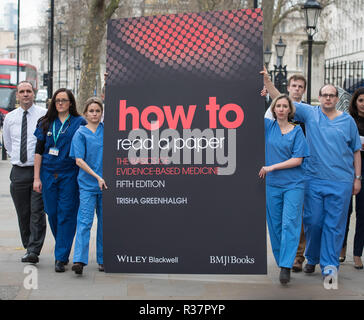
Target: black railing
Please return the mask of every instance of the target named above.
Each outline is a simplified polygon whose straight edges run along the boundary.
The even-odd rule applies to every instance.
[[[358,88],[364,86],[364,61],[338,61],[334,62],[330,61],[325,61],[325,83],[330,83],[340,87],[347,91],[347,92],[352,93]]]
[[[281,94],[282,93],[287,93],[287,75],[286,64],[284,67],[280,65],[280,66],[277,67],[275,64],[274,68],[273,73],[274,82],[275,86]]]

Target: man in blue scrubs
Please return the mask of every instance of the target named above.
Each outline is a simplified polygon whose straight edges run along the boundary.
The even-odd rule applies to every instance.
[[[339,257],[345,231],[348,208],[352,194],[357,194],[361,187],[361,163],[360,152],[361,144],[356,124],[350,115],[337,110],[335,106],[338,101],[338,90],[332,85],[325,85],[320,89],[319,96],[320,106],[311,106],[301,103],[295,103],[296,109],[295,119],[305,123],[307,140],[310,150],[310,156],[307,160],[305,170],[306,181],[305,185],[304,216],[303,221],[306,238],[306,257],[308,262],[303,270],[307,273],[314,273],[316,264],[320,264],[324,277],[332,272],[332,267],[339,268]],[[264,76],[264,83],[269,93],[273,98],[279,94],[270,80],[268,74],[263,72]]]

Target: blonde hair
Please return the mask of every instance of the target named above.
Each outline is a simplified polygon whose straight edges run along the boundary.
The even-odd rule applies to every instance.
[[[84,114],[88,111],[88,107],[93,103],[95,103],[99,105],[101,109],[102,112],[103,110],[103,104],[101,99],[97,97],[90,97],[90,98],[86,100],[85,105],[83,112]]]
[[[277,118],[275,112],[274,112],[276,104],[277,104],[278,100],[285,99],[288,101],[290,112],[288,115],[288,119],[289,121],[293,119],[296,111],[296,109],[292,101],[287,94],[281,94],[275,98],[272,103],[270,108],[274,118],[276,119]]]

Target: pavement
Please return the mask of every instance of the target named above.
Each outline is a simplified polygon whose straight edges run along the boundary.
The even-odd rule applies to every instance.
[[[146,300],[207,300],[364,300],[364,271],[354,269],[352,256],[353,234],[355,223],[355,214],[352,215],[348,244],[348,251],[346,261],[341,265],[338,278],[337,286],[331,284],[331,289],[324,285],[319,268],[312,276],[302,273],[292,273],[291,283],[283,287],[278,280],[279,270],[273,258],[269,239],[267,235],[268,265],[268,275],[197,275],[153,274],[109,274],[98,271],[95,254],[95,239],[96,233],[95,222],[91,232],[89,265],[85,268],[82,276],[76,276],[71,270],[71,264],[67,265],[65,273],[54,273],[54,241],[49,226],[39,263],[35,265],[21,263],[20,259],[26,253],[22,247],[18,228],[17,217],[9,191],[11,163],[7,160],[0,160],[0,300]]]

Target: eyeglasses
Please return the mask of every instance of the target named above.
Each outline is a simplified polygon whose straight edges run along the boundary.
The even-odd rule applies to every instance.
[[[55,102],[57,104],[63,104],[70,101],[71,100],[63,99],[56,99]]]
[[[323,94],[320,96],[326,99],[328,98],[332,99],[338,95],[332,94]]]

